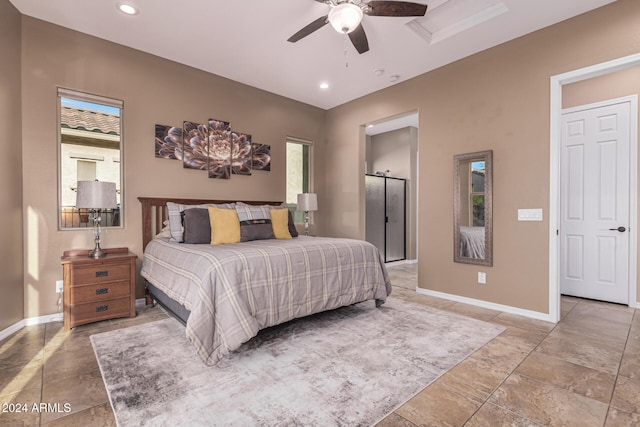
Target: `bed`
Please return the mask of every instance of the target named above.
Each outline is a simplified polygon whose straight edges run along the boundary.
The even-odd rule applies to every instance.
[[[485,227],[470,227],[462,226],[460,229],[460,257],[484,259],[485,257]]]
[[[181,214],[183,219],[208,205],[227,206],[234,203],[252,206],[256,209],[282,206],[281,202],[246,202],[211,200],[151,198],[139,197],[142,204],[144,254],[141,271],[151,297],[158,301],[184,323],[187,337],[206,364],[213,365],[256,335],[259,330],[297,318],[348,305],[371,300],[378,306],[384,303],[391,290],[391,284],[383,261],[376,247],[365,241],[350,239],[300,236],[290,239],[261,239],[218,245],[177,242],[167,230],[165,225],[169,219],[176,220],[176,204],[184,208]],[[186,241],[187,226],[185,221],[183,230]],[[167,207],[168,203],[174,209],[172,214]]]

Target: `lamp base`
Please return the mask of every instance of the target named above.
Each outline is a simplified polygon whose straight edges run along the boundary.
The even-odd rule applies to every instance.
[[[100,211],[98,209],[94,215],[94,236],[95,246],[93,250],[89,252],[88,256],[95,259],[105,257],[107,252],[100,248],[100,243],[101,229],[100,224],[101,220],[100,215]]]
[[[305,236],[308,236],[309,234],[309,211],[304,211],[304,228]]]
[[[106,257],[107,253],[97,245],[90,253],[89,251],[88,257],[97,259],[98,258]]]

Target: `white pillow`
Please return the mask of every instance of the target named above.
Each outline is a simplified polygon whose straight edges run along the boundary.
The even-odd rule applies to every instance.
[[[171,234],[169,226],[169,222],[170,221],[166,220],[163,223],[163,227],[159,233],[154,237],[157,238],[167,238],[167,239],[171,238]]]

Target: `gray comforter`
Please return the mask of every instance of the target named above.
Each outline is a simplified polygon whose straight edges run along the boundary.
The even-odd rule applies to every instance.
[[[145,250],[141,273],[144,278],[191,311],[186,327],[186,334],[204,361],[211,366],[257,334],[260,329],[282,323],[292,319],[375,298],[378,304],[385,301],[391,290],[389,277],[376,247],[367,242],[358,240],[301,236],[291,240],[266,240],[214,246],[205,244],[195,245],[170,242],[165,239],[154,239]]]

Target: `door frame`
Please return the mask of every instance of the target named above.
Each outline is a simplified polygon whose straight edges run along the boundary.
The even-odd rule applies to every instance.
[[[640,66],[640,53],[556,75],[550,77],[550,189],[549,212],[549,321],[559,322],[561,312],[559,283],[560,279],[560,240],[558,235],[560,215],[560,154],[562,99],[562,86],[568,84],[593,78],[636,66]],[[635,103],[631,101],[630,122],[631,129],[630,138],[630,210],[629,285],[629,307],[640,308],[637,299],[637,206],[638,118],[637,95],[635,95]]]
[[[411,192],[408,192],[406,186],[405,189],[405,213],[408,217],[405,223],[405,228],[410,228],[412,216],[414,218],[415,224],[415,258],[408,259],[410,241],[405,237],[405,260],[397,263],[417,264],[419,257],[419,244],[417,236],[419,235],[420,219],[418,213],[419,202],[420,198],[419,185],[420,164],[419,159],[420,154],[419,143],[419,134],[420,130],[419,119],[419,109],[409,111],[388,116],[364,123],[359,126],[359,136],[361,152],[364,158],[362,159],[363,173],[361,174],[360,189],[361,193],[360,202],[360,226],[362,239],[365,240],[366,228],[366,213],[365,184],[364,180],[367,173],[368,146],[367,141],[368,136],[367,131],[368,127],[390,122],[394,124],[383,132],[388,132],[409,127],[415,127],[416,131],[415,142],[415,150],[411,146],[410,162],[415,164],[415,179],[411,176],[405,179],[405,186],[407,185],[407,180],[411,185]],[[411,116],[415,116],[418,123],[416,124],[411,121],[407,123],[401,120]],[[415,195],[415,203],[412,203],[412,195]],[[400,119],[400,123],[395,122]]]

